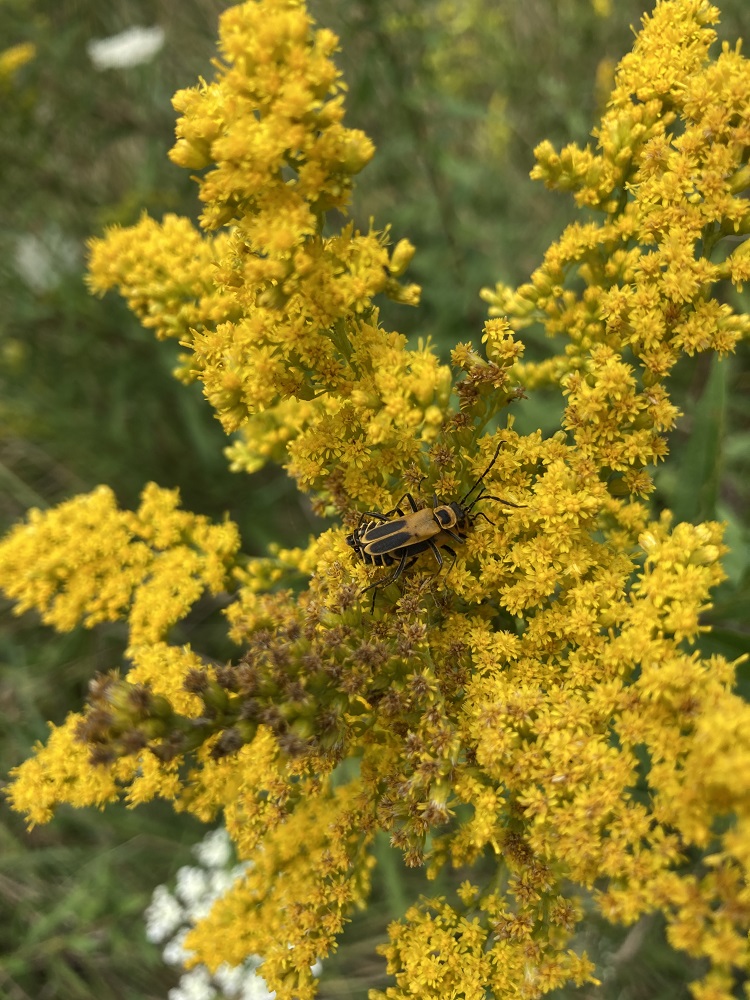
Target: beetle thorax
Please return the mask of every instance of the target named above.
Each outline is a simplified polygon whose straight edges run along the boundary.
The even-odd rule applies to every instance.
[[[452,503],[438,506],[433,509],[433,516],[442,529],[449,529],[454,527],[465,518],[465,512],[457,502],[450,502]]]

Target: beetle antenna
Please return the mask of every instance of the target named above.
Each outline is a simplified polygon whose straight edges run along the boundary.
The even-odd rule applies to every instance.
[[[472,487],[459,502],[462,506],[468,498],[482,482],[494,465],[497,459],[504,442],[501,441],[498,445],[491,461],[481,476],[480,476]]]
[[[470,513],[474,506],[480,499],[484,501],[489,500],[497,501],[518,509],[523,509],[527,505],[521,505],[507,500],[507,499],[495,496],[490,496],[480,492],[480,495],[465,508],[466,513]]]

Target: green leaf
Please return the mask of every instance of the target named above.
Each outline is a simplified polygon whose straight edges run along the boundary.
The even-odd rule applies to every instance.
[[[672,507],[677,522],[684,521],[695,523],[715,518],[723,453],[722,449],[727,411],[727,384],[730,371],[730,363],[713,358],[709,377],[692,415],[693,429],[690,439],[680,452],[676,487]]]

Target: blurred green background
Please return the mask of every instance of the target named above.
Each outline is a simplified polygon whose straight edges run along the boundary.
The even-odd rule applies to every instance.
[[[83,287],[85,240],[111,223],[134,224],[143,208],[159,218],[166,210],[196,218],[197,202],[190,176],[166,159],[173,132],[172,92],[210,74],[218,15],[228,4],[212,0],[126,0],[108,5],[86,0],[0,0],[0,50],[31,41],[37,55],[14,73],[0,74],[0,414],[0,527],[7,528],[31,506],[45,507],[103,482],[113,486],[122,505],[134,506],[145,482],[180,488],[185,506],[217,519],[227,511],[241,526],[247,552],[262,553],[270,540],[295,545],[319,528],[282,471],[270,468],[251,477],[230,474],[222,453],[227,441],[196,386],[188,390],[171,377],[177,345],[158,343],[135,322],[115,295],[93,300]],[[384,306],[384,323],[415,337],[430,335],[445,358],[456,340],[479,342],[485,310],[477,292],[484,285],[525,280],[548,244],[574,215],[572,202],[529,181],[533,147],[541,140],[585,143],[606,97],[614,64],[633,44],[631,28],[652,5],[629,1],[534,0],[312,0],[314,17],[341,35],[340,62],[349,85],[348,124],[363,128],[377,144],[377,157],[360,177],[353,213],[360,226],[392,224],[393,240],[409,236],[418,252],[409,274],[424,287],[420,310]],[[157,803],[133,814],[120,807],[101,814],[63,809],[53,824],[26,834],[21,819],[0,806],[0,996],[12,999],[164,998],[177,979],[143,937],[142,912],[153,888],[191,860],[189,847],[204,833],[198,824]],[[670,461],[659,473],[655,507],[670,506],[680,519],[720,518],[727,522],[729,580],[719,589],[704,649],[734,656],[748,648],[748,515],[750,474],[750,365],[747,345],[722,364],[700,357],[680,364],[672,387],[685,416],[673,437]],[[89,677],[119,664],[125,636],[117,626],[59,636],[4,609],[0,636],[0,762],[3,775],[46,735],[45,720],[61,721],[84,700]],[[592,916],[583,944],[599,964],[603,986],[584,995],[627,999],[688,996],[685,983],[699,971],[668,949],[656,918],[628,930],[608,928]],[[350,925],[339,955],[325,965],[322,997],[364,997],[368,986],[385,984],[383,961],[373,954],[387,924],[425,884],[383,845],[373,906]],[[165,44],[148,62],[124,68],[96,69],[86,44],[136,26],[163,28]],[[519,430],[553,426],[560,400],[538,393],[515,411]],[[725,0],[720,34],[733,41],[739,34],[747,0]],[[541,358],[548,347],[531,339],[526,355]]]

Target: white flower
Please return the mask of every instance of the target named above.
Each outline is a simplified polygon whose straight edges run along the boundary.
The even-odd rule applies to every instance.
[[[217,969],[214,975],[214,981],[227,997],[231,1000],[273,1000],[275,993],[269,992],[264,979],[255,971],[262,963],[262,958],[258,956],[251,956],[243,965],[234,967],[225,963]]]
[[[233,854],[232,843],[225,828],[220,827],[205,836],[203,840],[193,848],[195,854],[200,864],[207,868],[225,868],[229,863]]]
[[[242,987],[246,973],[243,966],[232,966],[225,962],[217,968],[213,976],[214,980],[223,993],[228,997],[235,998],[239,993]]]
[[[160,942],[172,934],[184,920],[184,912],[179,903],[164,885],[158,885],[153,893],[151,902],[145,912],[147,939],[153,942]]]
[[[241,879],[245,870],[245,866],[238,866],[230,870],[216,870],[208,873],[208,881],[207,890],[210,894],[212,902],[216,899],[225,895],[232,886]]]
[[[57,233],[51,230],[44,233],[42,238],[33,234],[24,234],[17,239],[15,249],[15,268],[27,286],[36,292],[43,293],[50,290],[59,284],[65,272],[77,267],[80,255],[76,244]]]
[[[258,973],[251,973],[245,980],[242,993],[240,994],[241,1000],[275,1000],[276,995],[276,991],[269,991],[265,981]]]
[[[169,990],[168,994],[169,1000],[215,1000],[217,993],[211,983],[210,975],[204,966],[199,966],[182,976],[178,987]]]
[[[184,927],[163,949],[162,956],[165,962],[169,965],[179,965],[184,966],[194,953],[184,947],[183,943],[188,933],[189,929]]]
[[[165,38],[164,30],[159,26],[153,26],[148,28],[132,27],[113,36],[103,39],[95,39],[87,42],[87,52],[96,69],[101,70],[130,67],[151,61],[163,46]]]
[[[208,896],[209,903],[215,898],[210,889],[210,875],[201,868],[186,866],[178,870],[176,878],[176,895],[188,908],[192,909],[197,906],[204,906]]]

